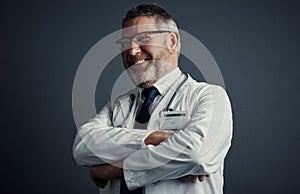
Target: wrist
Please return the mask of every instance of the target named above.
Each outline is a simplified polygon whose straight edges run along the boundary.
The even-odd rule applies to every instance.
[[[159,144],[171,136],[172,136],[172,133],[165,132],[161,131],[156,131],[154,132],[149,135],[148,136],[144,141],[145,144],[148,145],[150,144],[155,146]]]

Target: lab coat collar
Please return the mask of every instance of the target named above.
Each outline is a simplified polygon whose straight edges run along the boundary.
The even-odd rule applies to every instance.
[[[154,85],[158,90],[163,97],[166,93],[172,86],[176,81],[177,80],[178,80],[182,73],[179,68],[178,66],[177,68],[176,68],[167,74],[165,75],[157,81]]]
[[[172,86],[176,81],[177,80],[179,79],[182,74],[182,73],[178,66],[177,68],[173,69],[172,71],[165,75],[156,82],[153,86],[157,88],[160,94],[160,95],[164,96],[166,93]],[[136,89],[138,92],[139,96],[141,96],[141,92],[142,92],[144,88],[141,88],[137,87]]]

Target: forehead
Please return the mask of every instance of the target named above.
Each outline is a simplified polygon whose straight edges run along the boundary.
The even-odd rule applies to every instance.
[[[148,16],[141,16],[134,18],[126,22],[122,31],[122,36],[129,36],[129,37],[141,32],[157,30],[159,29],[158,24],[155,18],[156,17]]]

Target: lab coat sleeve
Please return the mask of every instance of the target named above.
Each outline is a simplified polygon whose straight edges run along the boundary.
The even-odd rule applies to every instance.
[[[112,163],[117,162],[123,159],[137,150],[142,148],[144,144],[143,142],[144,138],[151,132],[145,130],[131,129],[116,127],[112,126],[111,118],[112,112],[110,104],[104,106],[100,112],[96,116],[96,117],[90,120],[85,124],[78,128],[78,131],[75,137],[73,145],[73,156],[77,163],[82,166],[90,166],[102,164],[107,163]]]
[[[124,160],[123,169],[124,167],[124,175],[128,188],[132,189],[150,184],[162,180],[176,179],[190,174],[197,175],[202,175],[215,173],[222,165],[231,144],[232,132],[232,116],[230,103],[225,90],[220,87],[212,85],[208,85],[200,90],[190,88],[189,92],[196,94],[189,99],[189,106],[193,106],[191,117],[189,123],[185,129],[179,131],[169,138],[157,146],[148,145],[146,150],[141,150],[132,154]]]

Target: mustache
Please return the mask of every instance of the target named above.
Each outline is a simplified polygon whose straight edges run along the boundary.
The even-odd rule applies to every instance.
[[[138,54],[134,56],[130,55],[126,57],[128,58],[126,59],[128,64],[133,65],[138,61],[145,59],[146,60],[151,60],[151,56],[147,54]]]

